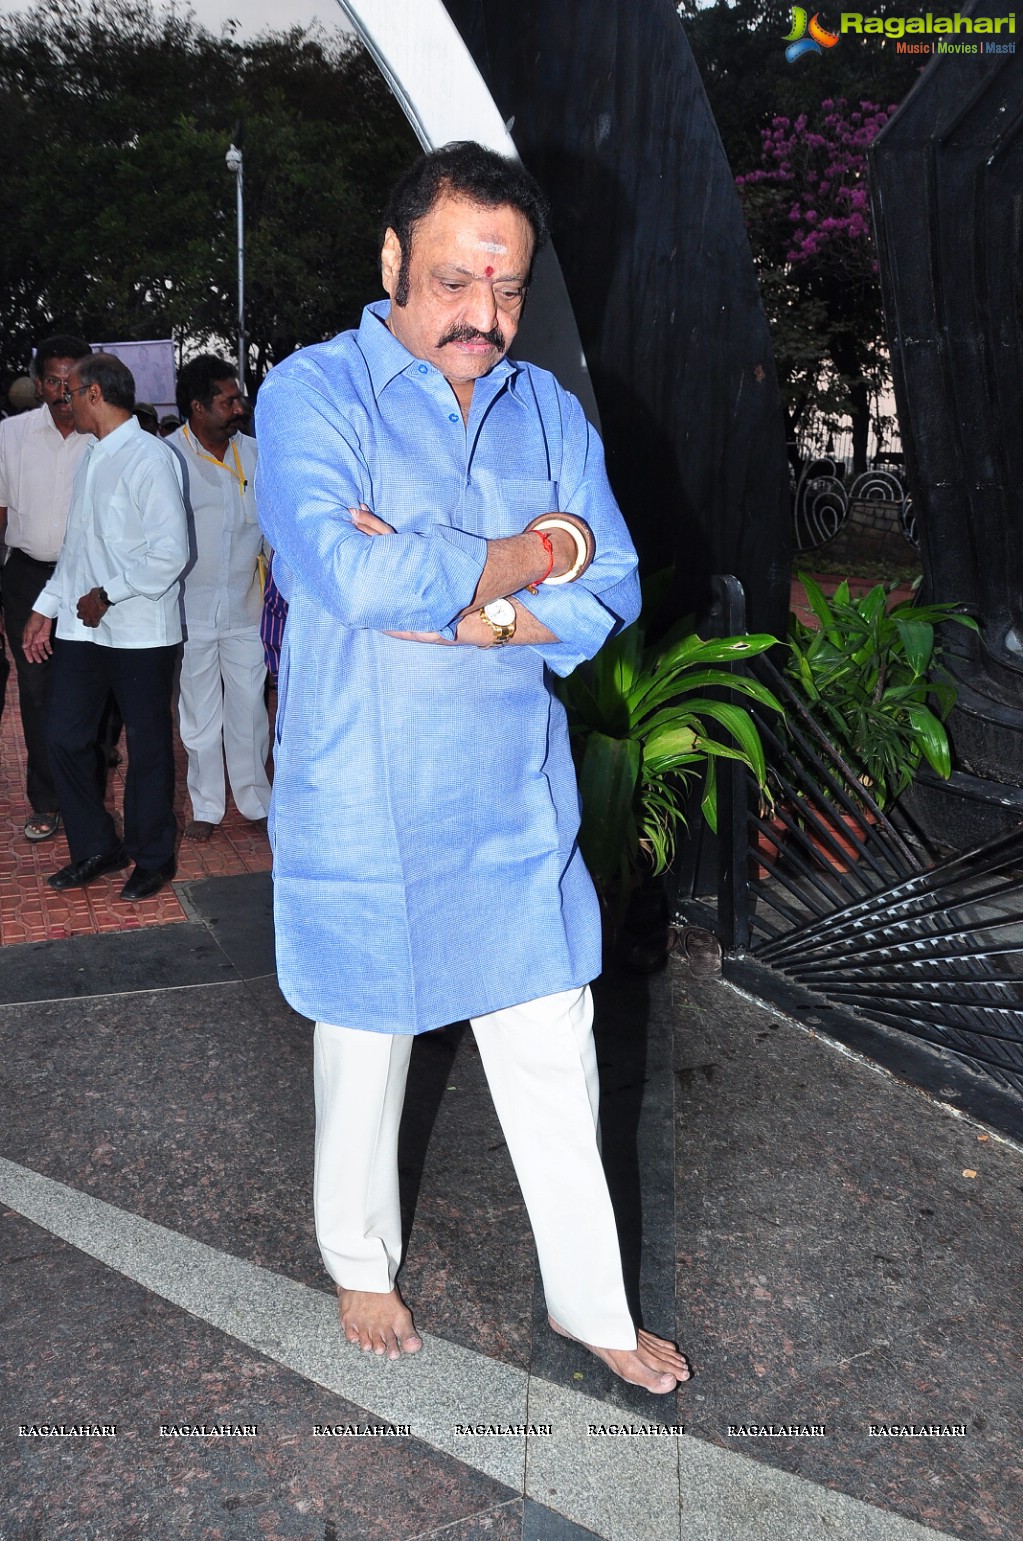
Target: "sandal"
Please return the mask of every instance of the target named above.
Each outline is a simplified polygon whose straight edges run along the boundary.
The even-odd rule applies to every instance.
[[[26,823],[24,827],[24,835],[30,842],[40,842],[51,838],[57,834],[61,821],[59,811],[48,814],[34,814]]]
[[[700,927],[684,924],[676,928],[676,938],[688,963],[691,975],[695,978],[708,978],[722,975],[722,946],[715,933]]]

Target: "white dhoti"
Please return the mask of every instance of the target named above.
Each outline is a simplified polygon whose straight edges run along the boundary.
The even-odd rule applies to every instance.
[[[188,754],[187,783],[194,819],[219,825],[226,809],[225,766],[235,804],[245,819],[258,820],[267,817],[270,800],[270,784],[266,771],[270,728],[264,696],[266,665],[258,628],[207,639],[189,637],[184,644],[180,678],[179,707],[180,736]]]
[[[565,991],[470,1021],[533,1229],[548,1310],[560,1325],[581,1341],[609,1348],[636,1348],[636,1333],[625,1295],[617,1230],[597,1143],[598,1077],[592,1030],[592,996],[588,989]],[[314,1041],[314,1084],[316,1107],[314,1202],[317,1236],[325,1264],[334,1281],[345,1288],[385,1293],[392,1288],[402,1256],[397,1162],[397,1141],[413,1035],[387,1035],[317,1022]]]

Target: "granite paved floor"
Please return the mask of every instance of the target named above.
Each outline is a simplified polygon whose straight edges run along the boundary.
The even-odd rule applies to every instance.
[[[609,978],[599,988],[606,1153],[634,1295],[649,1327],[678,1331],[698,1374],[677,1396],[659,1400],[621,1386],[598,1363],[546,1330],[527,1225],[469,1032],[456,1028],[417,1042],[401,1151],[410,1248],[403,1283],[427,1340],[422,1356],[392,1366],[339,1346],[333,1305],[314,1245],[310,1209],[309,1026],[280,999],[273,976],[268,876],[256,873],[179,885],[182,919],[171,925],[0,948],[0,1247],[4,1320],[0,1425],[1,1541],[298,1537],[321,1541],[416,1537],[724,1541],[919,1541],[944,1534],[968,1541],[1015,1541],[1023,1532],[1018,1215],[1023,1152],[719,981],[692,981],[678,964],[654,981]],[[56,1425],[117,1433],[38,1433]]]

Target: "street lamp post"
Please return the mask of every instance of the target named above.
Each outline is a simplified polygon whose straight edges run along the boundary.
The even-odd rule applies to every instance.
[[[246,393],[246,354],[244,298],[244,212],[243,189],[243,153],[232,143],[226,153],[226,165],[236,180],[238,280],[237,284],[238,378],[242,393]]]

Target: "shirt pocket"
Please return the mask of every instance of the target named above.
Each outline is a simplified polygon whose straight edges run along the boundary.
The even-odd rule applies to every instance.
[[[463,507],[463,527],[489,539],[505,537],[521,533],[533,519],[558,510],[558,483],[538,478],[509,477],[490,471],[478,471],[472,476]]]

